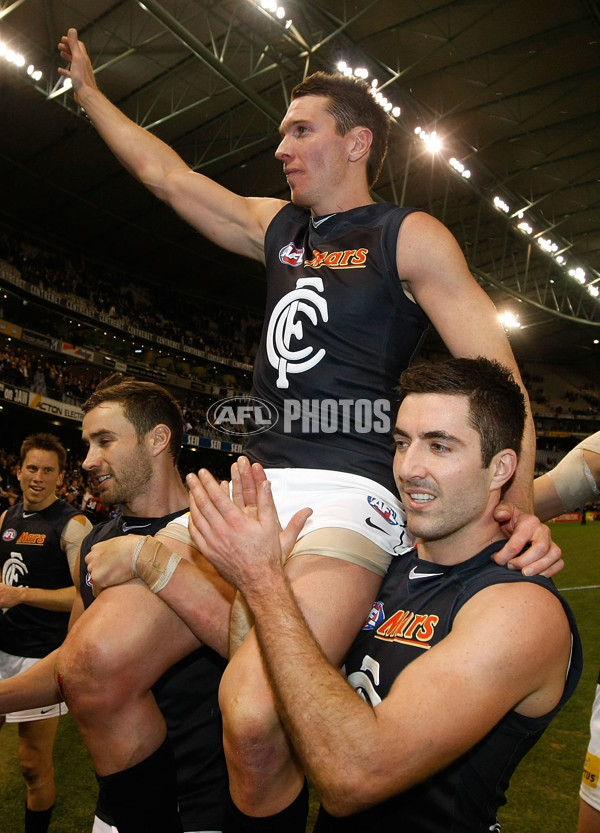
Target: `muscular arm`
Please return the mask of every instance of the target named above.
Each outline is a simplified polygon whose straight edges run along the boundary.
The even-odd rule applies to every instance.
[[[229,618],[235,591],[219,574],[209,562],[187,541],[159,533],[152,539],[162,545],[153,549],[151,560],[147,559],[142,551],[138,557],[136,566],[138,577],[151,586],[167,568],[172,552],[183,557],[170,582],[157,594],[185,623],[195,636],[226,658],[229,650]],[[140,541],[140,536],[129,535],[96,544],[85,559],[93,581],[95,594],[109,586],[133,579],[132,556],[136,546]]]
[[[563,512],[577,509],[600,494],[600,431],[570,451],[555,468],[535,480],[534,487],[535,510],[543,521],[555,517]]]
[[[189,477],[193,525],[209,560],[243,593],[253,613],[261,649],[280,713],[292,742],[326,807],[337,816],[359,811],[413,785],[443,767],[477,743],[511,708],[530,716],[542,715],[555,706],[562,694],[570,649],[570,630],[560,602],[542,587],[522,584],[500,585],[479,592],[458,614],[451,635],[410,664],[398,677],[388,697],[374,709],[359,697],[324,656],[308,630],[283,571],[276,515],[267,483],[258,485],[258,515],[256,521],[238,510],[205,471],[197,479]],[[543,622],[545,627],[531,629],[530,621]],[[550,629],[556,638],[545,638]]]
[[[59,68],[59,72],[71,79],[76,101],[87,113],[100,135],[125,168],[160,199],[172,207],[182,218],[208,238],[221,247],[259,261],[263,260],[263,242],[266,229],[274,215],[285,205],[285,201],[263,198],[242,198],[194,171],[165,143],[130,120],[99,91],[85,46],[78,38],[76,29],[69,29],[59,44],[60,56],[71,65],[69,69]]]
[[[400,230],[397,249],[397,267],[404,287],[425,311],[452,355],[458,357],[472,357],[483,356],[500,362],[511,369],[525,396],[527,417],[517,470],[496,516],[509,540],[494,557],[499,564],[509,563],[513,569],[524,569],[528,574],[541,573],[550,576],[563,567],[560,549],[553,543],[548,529],[531,513],[533,509],[533,478],[535,459],[535,430],[527,393],[509,343],[499,322],[495,308],[489,297],[473,278],[458,244],[450,232],[434,218],[421,211],[406,216]]]
[[[472,276],[458,244],[450,232],[434,218],[421,212],[408,215],[402,224],[398,240],[397,255],[398,272],[406,288],[426,313],[448,349],[453,356],[473,358],[480,356],[496,360],[510,368],[524,394],[527,405],[527,421],[517,471],[506,498],[530,512],[533,506],[532,489],[535,460],[535,431],[529,404],[529,399],[510,345],[498,320],[496,309],[489,297]]]

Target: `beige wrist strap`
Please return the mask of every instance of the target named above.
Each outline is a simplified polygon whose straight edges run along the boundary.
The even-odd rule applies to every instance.
[[[132,555],[132,569],[135,576],[142,579],[153,593],[157,593],[166,587],[173,575],[182,557],[175,553],[170,553],[165,545],[150,536],[145,536],[137,542]]]

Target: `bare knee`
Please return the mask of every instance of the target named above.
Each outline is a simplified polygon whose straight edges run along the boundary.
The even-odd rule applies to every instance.
[[[34,755],[22,754],[20,758],[20,766],[22,774],[26,782],[29,791],[36,791],[46,789],[49,785],[54,783],[54,768],[51,761],[42,760]]]
[[[225,741],[230,752],[250,766],[264,766],[269,759],[276,755],[281,744],[282,730],[275,708],[270,688],[253,674],[240,673],[232,662],[224,672],[219,691],[219,700],[223,717]]]
[[[122,661],[117,649],[100,639],[88,638],[85,633],[81,636],[68,637],[59,650],[55,666],[55,672],[58,689],[66,703],[76,716],[90,712],[112,710],[122,705],[124,693],[131,688],[131,664]]]

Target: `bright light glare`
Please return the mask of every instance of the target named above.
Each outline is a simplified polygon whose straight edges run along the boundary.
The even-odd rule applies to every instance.
[[[552,253],[556,253],[558,250],[558,245],[550,240],[542,237],[541,236],[538,240],[539,246],[547,252]]]
[[[0,58],[4,58],[4,60],[20,68],[24,67],[27,62],[23,55],[9,48],[8,47],[5,42],[0,42]],[[36,69],[33,64],[28,64],[26,71],[28,75],[36,81],[39,81],[42,77],[42,72]]]
[[[441,149],[442,145],[440,138],[438,136],[436,131],[434,131],[430,134],[418,126],[415,130],[415,132],[424,143],[427,149],[432,153],[436,153]]]
[[[569,270],[569,275],[574,278],[581,284],[585,284],[586,280],[586,273],[581,267],[577,267],[577,268]]]
[[[512,312],[508,311],[498,315],[498,319],[502,325],[506,329],[517,329],[522,327],[517,317]]]
[[[471,175],[471,171],[465,167],[463,163],[456,159],[457,158],[452,157],[449,161],[450,166],[454,168],[463,178],[468,179]]]
[[[286,11],[284,7],[280,6],[273,0],[254,0],[254,2],[266,11],[267,11],[280,21],[284,20],[286,16]],[[292,26],[293,22],[291,19],[285,21],[285,28],[288,29]]]
[[[369,91],[384,110],[396,118],[400,116],[401,112],[401,108],[390,101],[378,90],[379,81],[376,77],[369,81],[369,71],[361,65],[353,69],[346,61],[342,60],[336,64],[337,71],[348,77],[356,77],[365,81],[370,84]]]

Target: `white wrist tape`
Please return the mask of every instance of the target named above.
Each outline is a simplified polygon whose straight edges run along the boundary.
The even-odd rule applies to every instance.
[[[150,588],[153,593],[157,594],[166,587],[173,575],[181,559],[181,556],[175,553],[171,553],[165,569],[155,583]]]
[[[132,553],[132,572],[134,577],[137,578],[139,577],[137,569],[137,562],[139,554],[148,536],[144,536],[139,538]]]
[[[134,577],[142,579],[153,593],[157,593],[166,587],[173,575],[182,557],[175,553],[170,553],[165,568],[161,568],[158,562],[162,551],[166,550],[165,546],[151,536],[144,536],[137,541],[132,554],[132,570]],[[138,569],[138,561],[143,549],[144,555],[140,563],[141,575]],[[150,571],[150,577],[146,574]]]
[[[592,474],[583,456],[583,449],[577,446],[564,457],[548,474],[552,480],[565,511],[570,511],[580,507],[600,492]]]

